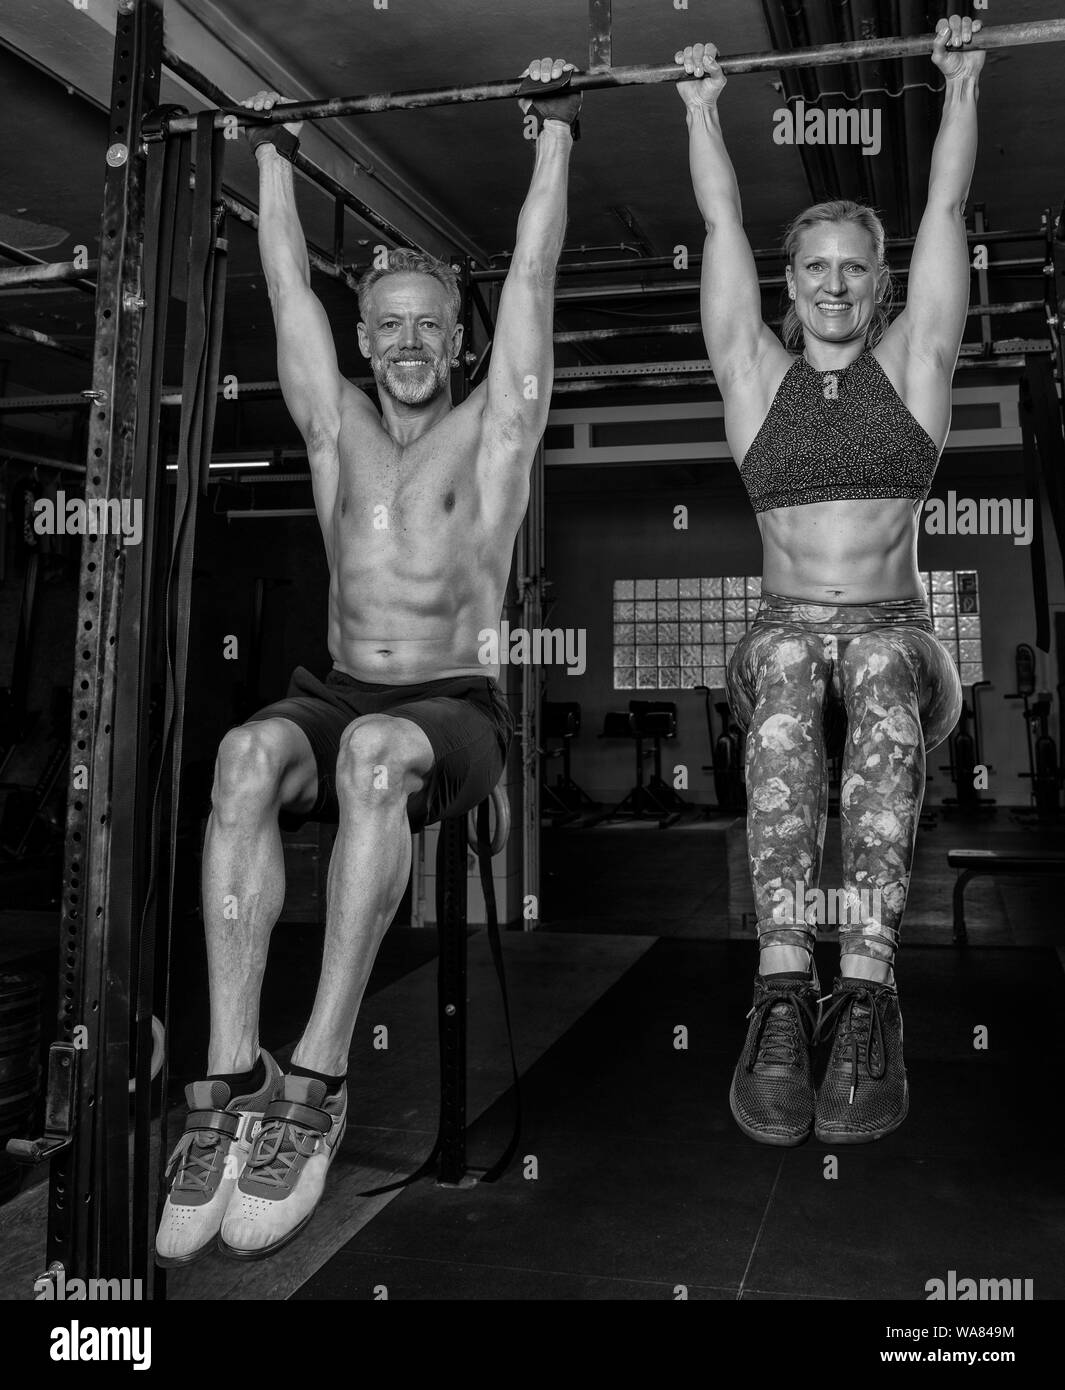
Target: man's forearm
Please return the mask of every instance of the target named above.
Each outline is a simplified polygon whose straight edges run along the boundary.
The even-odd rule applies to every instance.
[[[305,239],[296,210],[292,165],[269,144],[262,144],[256,153],[259,170],[260,196],[258,238],[263,268],[271,295],[288,281],[297,281],[310,286],[310,271]]]
[[[563,245],[566,225],[568,168],[573,139],[569,128],[562,122],[546,120],[536,143],[535,163],[529,191],[519,216],[511,270],[553,280]]]

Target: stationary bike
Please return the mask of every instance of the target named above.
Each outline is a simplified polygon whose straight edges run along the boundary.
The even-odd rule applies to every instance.
[[[1024,703],[1023,717],[1025,721],[1029,771],[1019,775],[1030,779],[1036,814],[1039,820],[1055,820],[1060,812],[1060,773],[1057,748],[1049,727],[1052,697],[1049,691],[1035,691],[1035,653],[1029,644],[1018,644],[1015,655],[1017,690],[1004,698],[1021,698]]]
[[[744,753],[745,737],[743,731],[733,718],[727,701],[713,703],[720,721],[721,732],[715,737],[713,718],[711,712],[711,688],[704,686],[695,686],[703,694],[709,741],[711,746],[713,761],[711,765],[703,765],[702,771],[712,771],[716,799],[720,810],[732,815],[746,815],[747,805],[744,772]]]
[[[945,813],[953,811],[963,816],[972,816],[994,811],[995,798],[981,798],[975,784],[975,768],[985,765],[990,772],[992,766],[983,764],[980,749],[979,696],[981,691],[990,687],[990,680],[974,682],[970,689],[970,701],[964,701],[957,727],[948,742],[949,764],[941,766],[940,770],[949,772],[956,789],[956,797],[944,797],[942,805]]]

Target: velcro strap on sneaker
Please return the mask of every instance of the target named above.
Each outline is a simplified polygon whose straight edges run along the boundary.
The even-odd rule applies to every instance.
[[[185,1124],[185,1131],[200,1130],[213,1130],[232,1138],[236,1138],[243,1116],[238,1113],[213,1109],[189,1111]]]
[[[263,1116],[263,1126],[272,1121],[282,1121],[294,1123],[324,1135],[328,1134],[332,1127],[333,1117],[324,1111],[293,1100],[283,1099],[276,1099],[269,1104]]]

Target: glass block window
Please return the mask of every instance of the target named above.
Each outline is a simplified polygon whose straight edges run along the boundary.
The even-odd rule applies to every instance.
[[[922,573],[921,577],[929,597],[935,633],[951,654],[958,668],[963,687],[983,679],[982,646],[978,577],[976,571],[933,571]]]
[[[659,580],[615,580],[613,592],[614,654],[614,688],[648,690],[690,689],[700,685],[724,687],[725,667],[732,648],[755,618],[761,589],[761,577],[742,576]]]
[[[734,646],[754,620],[761,590],[761,577],[737,576],[715,578],[616,580],[613,587],[614,690],[677,690],[703,685],[724,688],[726,666]],[[983,678],[978,582],[976,571],[934,571],[921,574],[929,598],[936,634],[953,656],[965,687]]]

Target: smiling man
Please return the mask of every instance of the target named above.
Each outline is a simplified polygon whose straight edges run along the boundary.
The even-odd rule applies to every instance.
[[[551,394],[554,278],[565,229],[568,164],[580,97],[553,89],[521,103],[538,118],[534,168],[499,306],[488,380],[455,408],[449,398],[449,375],[461,352],[460,293],[451,268],[417,252],[394,251],[360,282],[358,340],[377,383],[378,405],[341,375],[326,313],[311,289],[307,253],[296,210],[291,167],[299,125],[251,128],[260,174],[259,244],[277,331],[279,377],[287,406],[305,441],[329,571],[328,644],[334,664],[323,680],[297,667],[285,697],[226,734],[219,748],[203,862],[203,902],[210,979],[211,1035],[206,1078],[187,1087],[190,1115],[167,1168],[167,1201],[156,1242],[162,1265],[188,1264],[215,1243],[233,1258],[259,1259],[290,1241],[312,1216],[346,1124],[348,1055],[356,1017],[377,951],[402,897],[410,870],[412,832],[442,817],[464,814],[488,795],[502,771],[514,723],[496,681],[498,667],[481,664],[479,632],[498,627],[515,535],[528,504],[530,466],[545,426]],[[258,1041],[258,1010],[270,934],[285,898],[280,817],[339,819],[329,871],[324,956],[314,1009],[284,1074]],[[556,82],[571,65],[547,58],[530,64],[529,79]],[[265,91],[245,104],[268,111],[280,97]]]

